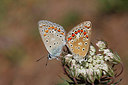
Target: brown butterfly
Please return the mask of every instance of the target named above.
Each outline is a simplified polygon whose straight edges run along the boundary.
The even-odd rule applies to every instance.
[[[90,21],[86,21],[82,23],[73,28],[67,35],[66,39],[67,41],[67,45],[70,50],[71,51],[73,55],[77,56],[79,58],[84,58],[88,52],[88,51],[90,44],[91,30],[91,22]]]

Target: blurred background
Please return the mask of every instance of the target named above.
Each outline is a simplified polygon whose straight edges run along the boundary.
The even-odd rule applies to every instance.
[[[48,20],[59,24],[63,26],[67,32],[75,26],[80,23],[89,19],[92,23],[93,28],[92,39],[91,41],[94,42],[98,39],[102,39],[108,42],[109,47],[118,52],[124,65],[124,73],[119,77],[124,79],[121,81],[120,85],[127,85],[128,81],[128,45],[128,0],[0,0],[0,85],[54,85],[55,83],[62,82],[62,80],[57,76],[62,76],[63,78],[63,72],[60,61],[54,60],[48,62],[48,66],[47,67],[45,66],[47,58],[48,53],[42,41],[38,31],[38,24],[37,24],[39,20]],[[44,58],[38,62],[34,62],[38,59],[43,56],[45,56],[45,58]]]

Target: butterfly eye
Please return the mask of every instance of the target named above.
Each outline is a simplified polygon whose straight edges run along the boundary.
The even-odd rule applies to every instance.
[[[70,46],[73,47],[72,43]]]
[[[81,49],[84,51],[85,49],[86,48]]]
[[[50,48],[52,47],[50,46],[49,46]]]

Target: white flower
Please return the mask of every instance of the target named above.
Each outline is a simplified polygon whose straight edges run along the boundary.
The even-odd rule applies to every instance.
[[[86,73],[91,76],[92,74],[93,76],[93,69],[91,67],[90,69],[86,69]]]
[[[100,64],[104,64],[105,63],[104,60],[101,60]]]
[[[71,57],[72,55],[71,54],[67,54],[66,56]]]
[[[94,61],[97,57],[95,54],[93,57]]]
[[[114,55],[113,53],[107,53],[106,55],[110,56],[111,59],[113,59]]]
[[[109,61],[110,60],[109,56],[106,56],[104,57],[105,61]]]
[[[72,55],[70,54],[68,54],[64,57],[66,62],[70,63],[72,59]]]
[[[86,76],[86,69],[82,67],[76,70],[79,76],[79,74],[80,74],[84,76]]]
[[[105,76],[107,74],[104,70],[103,73]]]
[[[100,74],[101,73],[99,69],[94,69],[94,73],[96,74]]]
[[[82,62],[87,62],[87,60],[83,59],[79,59],[78,63],[79,61],[80,65]]]
[[[91,45],[90,48],[91,51],[95,53],[96,51],[95,47]]]
[[[106,71],[107,73],[108,71],[108,65],[104,63],[102,66],[102,69]]]
[[[95,68],[99,68],[100,66],[101,65],[97,64],[96,63]]]
[[[90,58],[89,57],[88,62],[92,62],[93,60],[94,59]]]
[[[96,57],[101,60],[103,59],[103,55],[101,54],[97,54]]]
[[[101,60],[97,59],[96,61],[99,65],[101,62]]]
[[[92,56],[90,55],[86,56],[89,58],[92,58]]]
[[[87,62],[85,66],[86,66],[87,69],[89,66],[89,64]]]
[[[76,65],[76,61],[74,60],[72,60],[72,65],[75,66]]]
[[[93,66],[90,62],[89,64],[89,68],[93,68]]]
[[[111,59],[113,59],[114,55],[110,50],[111,49],[104,49],[104,54],[106,54],[106,56],[110,56]]]
[[[90,51],[89,52],[91,56],[92,54],[92,57],[95,53],[96,52]]]
[[[91,45],[90,48],[90,52],[89,50],[90,55],[94,55],[96,51],[96,49],[94,48],[95,47]]]
[[[96,65],[97,63],[97,61],[95,60],[93,60],[93,65]]]
[[[76,55],[74,55],[73,58],[77,61],[84,59],[83,58],[83,57]]]
[[[103,52],[104,50],[104,54],[110,53],[111,52],[110,49],[104,49]]]
[[[99,41],[95,44],[101,49],[103,49],[107,47],[104,41]]]

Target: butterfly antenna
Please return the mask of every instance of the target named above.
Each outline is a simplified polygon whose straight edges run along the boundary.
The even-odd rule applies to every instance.
[[[41,57],[35,61],[37,62],[44,58],[44,57],[45,56]]]

